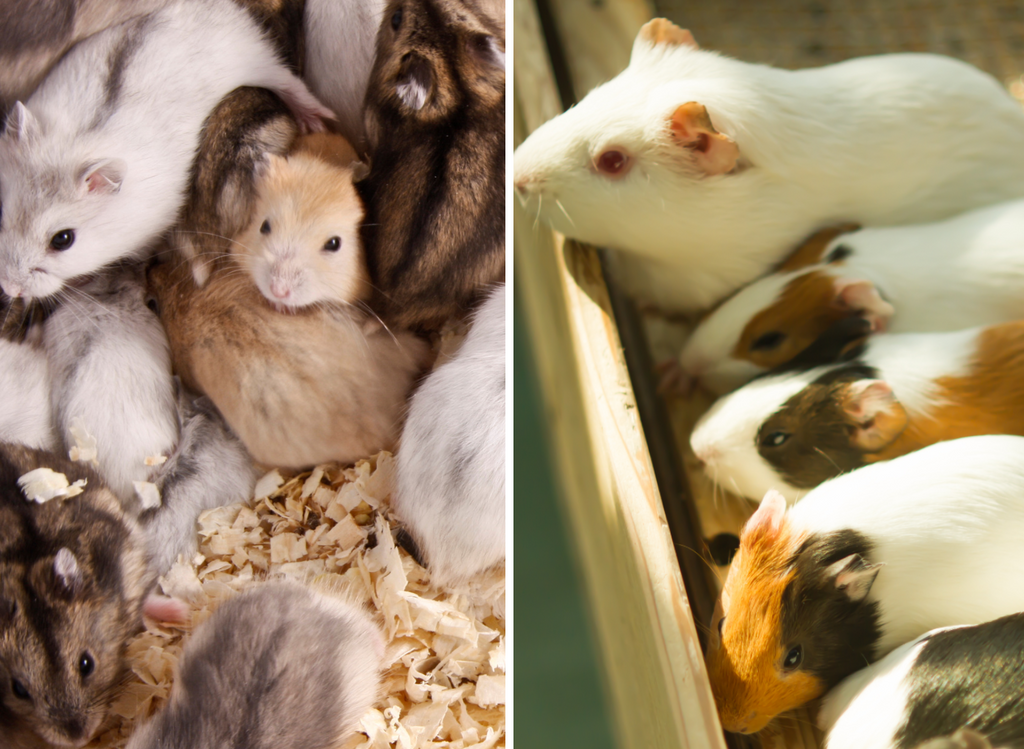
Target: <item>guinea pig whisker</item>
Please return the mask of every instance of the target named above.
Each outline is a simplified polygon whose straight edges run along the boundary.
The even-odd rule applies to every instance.
[[[842,473],[842,470],[838,464],[828,455],[822,450],[815,445],[814,450],[821,455],[833,465],[839,473]]]

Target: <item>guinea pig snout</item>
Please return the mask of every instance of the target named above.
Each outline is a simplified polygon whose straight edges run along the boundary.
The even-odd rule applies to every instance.
[[[694,453],[698,461],[702,467],[714,466],[721,456],[721,454],[717,446],[712,444],[705,444],[694,447]]]

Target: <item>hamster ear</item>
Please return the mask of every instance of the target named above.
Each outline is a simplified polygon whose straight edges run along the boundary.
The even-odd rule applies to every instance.
[[[697,102],[688,102],[677,107],[670,117],[669,123],[674,141],[690,153],[697,168],[707,176],[724,174],[735,168],[739,155],[739,149],[734,141],[714,128],[705,107]]]
[[[418,55],[414,55],[403,67],[403,71],[398,78],[395,89],[397,95],[404,104],[413,110],[417,111],[423,108],[430,95],[433,82],[433,72],[428,62]]]
[[[833,301],[833,306],[856,313],[870,323],[872,333],[883,332],[889,319],[894,313],[894,307],[882,298],[872,281],[839,278],[834,280],[834,289],[835,297]]]
[[[82,587],[83,575],[75,557],[69,549],[62,547],[54,557],[54,572],[57,582],[66,594],[71,595],[75,593]]]
[[[125,162],[119,159],[106,159],[87,165],[82,171],[81,181],[88,194],[99,195],[103,194],[110,195],[115,194],[120,190],[126,168]]]
[[[352,173],[353,182],[359,182],[365,179],[369,175],[370,167],[366,160],[356,160],[351,163],[350,166]]]
[[[863,600],[870,590],[882,564],[869,565],[859,554],[852,554],[829,566],[826,570],[826,574],[833,579],[836,589],[845,593],[851,601],[857,602]]]
[[[698,50],[698,45],[690,31],[679,27],[667,19],[663,18],[655,18],[643,25],[638,33],[632,50],[631,61],[640,57],[648,51],[659,46],[686,46]]]
[[[466,39],[466,46],[471,57],[484,64],[505,69],[506,59],[505,51],[494,36],[483,34],[476,34]]]
[[[906,429],[908,418],[906,411],[893,394],[892,389],[886,382],[879,380],[860,380],[847,384],[841,396],[841,406],[848,420],[852,423],[851,446],[863,452],[878,452],[893,442]]]
[[[24,141],[36,136],[40,130],[39,122],[21,101],[17,101],[8,115],[6,123],[6,134],[18,141]]]
[[[742,532],[742,541],[747,541],[752,538],[772,538],[778,535],[783,526],[787,505],[786,501],[782,494],[773,489],[766,493],[755,513],[749,518]]]

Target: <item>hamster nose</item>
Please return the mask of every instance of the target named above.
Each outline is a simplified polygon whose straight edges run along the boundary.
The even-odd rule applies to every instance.
[[[24,292],[23,286],[14,283],[2,282],[0,286],[7,295],[12,298],[20,298]]]
[[[515,189],[520,198],[526,198],[531,191],[540,183],[540,180],[524,175],[515,178],[514,183]]]
[[[702,468],[706,468],[709,464],[713,464],[719,457],[719,451],[713,447],[702,447],[695,450],[695,455]]]
[[[291,289],[285,284],[276,280],[271,282],[270,286],[271,292],[275,298],[283,300],[288,298],[291,293]]]

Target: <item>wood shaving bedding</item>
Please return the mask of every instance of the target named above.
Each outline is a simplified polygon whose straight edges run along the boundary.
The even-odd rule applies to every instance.
[[[188,564],[180,560],[161,581],[163,592],[186,601],[192,608],[190,626],[179,628],[151,624],[129,644],[128,656],[134,677],[111,707],[113,726],[89,743],[88,749],[118,749],[124,746],[135,722],[145,720],[163,706],[168,696],[188,631],[206,620],[217,606],[254,581],[281,574],[328,587],[374,609],[387,641],[383,692],[385,696],[359,721],[359,731],[336,749],[410,749],[500,747],[505,745],[504,570],[495,570],[457,588],[440,589],[431,584],[426,571],[395,543],[388,503],[396,465],[392,454],[385,452],[346,468],[330,465],[290,477],[276,470],[259,482],[253,500],[208,511],[199,517],[199,553]]]

